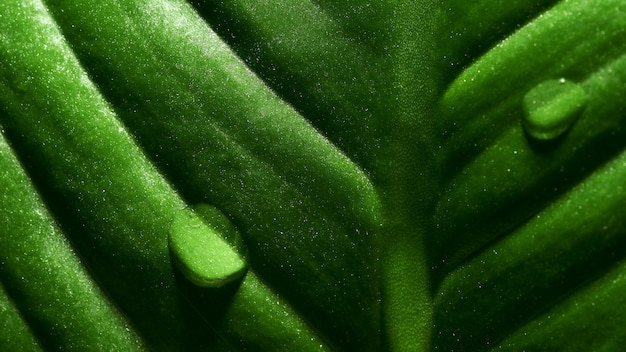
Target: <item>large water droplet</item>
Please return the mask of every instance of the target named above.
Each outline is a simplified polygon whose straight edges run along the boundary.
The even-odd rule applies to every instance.
[[[577,119],[586,104],[587,96],[584,90],[578,85],[565,79],[544,81],[528,92],[523,99],[523,106],[524,114],[523,125],[527,133],[532,137],[541,140],[548,140],[557,138],[571,127]]]
[[[246,267],[246,262],[228,242],[218,233],[219,229],[208,225],[194,212],[190,210],[184,210],[176,216],[170,228],[169,235],[169,247],[175,263],[185,277],[197,286],[208,287],[220,287],[236,279],[245,273]]]
[[[230,219],[217,208],[211,205],[203,203],[200,203],[192,207],[198,216],[202,219],[205,224],[213,229],[240,255],[245,258],[247,255],[247,251],[244,244],[243,239],[239,231],[233,224]]]

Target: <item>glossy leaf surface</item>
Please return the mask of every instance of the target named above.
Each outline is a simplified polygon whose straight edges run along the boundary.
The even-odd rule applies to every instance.
[[[626,187],[626,3],[620,0],[505,1],[354,1],[146,0],[118,1],[10,0],[0,3],[0,223],[0,350],[78,350],[355,351],[620,350],[625,338]]]

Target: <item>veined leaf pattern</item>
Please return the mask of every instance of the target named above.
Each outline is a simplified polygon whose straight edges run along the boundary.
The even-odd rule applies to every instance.
[[[93,350],[356,351],[619,350],[623,345],[626,219],[624,116],[626,112],[626,4],[620,0],[392,2],[356,1],[144,0],[118,1],[9,0],[0,4],[0,185],[0,221],[0,350]],[[558,131],[544,135],[528,128],[528,113],[537,122],[557,123]],[[220,270],[207,273],[193,265],[218,261]],[[202,238],[207,231],[225,238]],[[197,273],[209,275],[209,286]]]

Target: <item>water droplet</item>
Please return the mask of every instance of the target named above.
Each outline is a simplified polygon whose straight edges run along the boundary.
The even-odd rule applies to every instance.
[[[190,210],[184,210],[176,216],[170,228],[169,235],[169,247],[175,263],[185,277],[197,286],[206,287],[220,287],[236,279],[244,274],[246,269],[246,262],[229,243],[222,238],[216,228],[209,226],[194,212]]]
[[[523,106],[524,114],[523,125],[527,133],[532,137],[541,140],[548,140],[557,138],[570,128],[574,123],[585,106],[587,100],[587,96],[584,90],[577,84],[562,78],[558,80],[548,80],[541,83],[527,93],[523,99]]]
[[[230,219],[217,208],[211,205],[203,203],[201,203],[194,206],[193,209],[206,225],[212,228],[232,247],[237,251],[239,255],[245,258],[248,255],[241,235],[237,228],[233,224]]]

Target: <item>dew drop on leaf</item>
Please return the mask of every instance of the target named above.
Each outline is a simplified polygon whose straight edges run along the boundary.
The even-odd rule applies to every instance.
[[[524,114],[523,125],[528,135],[539,140],[549,140],[557,138],[570,128],[575,122],[586,104],[587,96],[582,87],[575,83],[564,79],[557,80],[548,80],[539,84],[527,93],[523,99],[523,110]]]
[[[195,285],[203,287],[220,287],[240,277],[245,273],[246,267],[245,259],[221,236],[215,228],[206,224],[193,210],[183,210],[175,217],[169,231],[169,248],[174,262],[185,277]]]
[[[192,207],[195,212],[202,220],[205,224],[217,232],[230,246],[234,248],[237,253],[245,259],[247,256],[247,250],[243,241],[243,239],[238,229],[228,217],[217,208],[211,205],[203,203],[200,203]]]

